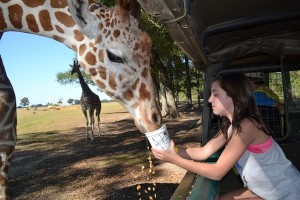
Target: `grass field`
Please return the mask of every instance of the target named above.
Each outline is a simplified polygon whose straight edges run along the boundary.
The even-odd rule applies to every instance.
[[[78,127],[85,127],[85,119],[80,107],[80,105],[74,105],[72,106],[64,106],[59,109],[61,110],[49,110],[46,108],[39,108],[35,111],[32,107],[30,110],[26,110],[18,109],[17,114],[18,120],[18,124],[17,128],[19,137],[22,137],[23,134],[32,133],[53,131],[62,130],[67,130]],[[119,113],[128,113],[119,103],[115,102],[108,102],[106,103],[102,103],[102,108],[100,116],[101,119],[108,120],[110,119],[112,114]]]
[[[148,171],[148,156],[152,154],[148,150],[145,136],[137,130],[130,115],[118,102],[102,103],[100,128],[101,135],[97,136],[97,128],[94,142],[86,141],[85,126],[85,119],[79,106],[67,106],[57,110],[47,110],[43,108],[28,111],[18,110],[18,124],[17,128],[18,136],[17,143],[9,175],[8,190],[10,198],[16,200],[39,199],[56,200],[65,199],[92,200],[96,199],[107,200],[133,200],[138,199],[137,185],[140,184],[145,190],[143,199],[149,199],[147,191],[148,186],[154,187],[152,182],[156,183],[156,193],[160,200],[168,200],[171,196],[184,174],[185,170],[172,165],[154,160],[155,174],[149,178]],[[181,119],[164,119],[164,123],[168,124],[168,130],[171,138],[179,145],[198,145],[199,135],[193,126],[199,119],[199,114],[195,112],[181,112]],[[141,170],[144,165],[146,170]]]

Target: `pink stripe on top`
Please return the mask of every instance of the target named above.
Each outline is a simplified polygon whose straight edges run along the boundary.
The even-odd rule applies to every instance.
[[[269,150],[272,146],[272,137],[270,137],[266,142],[259,144],[250,144],[247,148],[247,150],[253,153],[263,153]]]

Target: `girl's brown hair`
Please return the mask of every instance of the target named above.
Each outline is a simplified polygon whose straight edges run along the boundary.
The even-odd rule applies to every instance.
[[[243,119],[247,118],[253,121],[256,121],[259,129],[262,130],[268,134],[270,133],[264,124],[258,109],[255,103],[253,92],[251,85],[251,81],[242,73],[233,73],[229,74],[222,74],[216,77],[214,81],[218,81],[222,89],[226,92],[228,96],[232,98],[234,109],[232,124],[230,122],[226,117],[222,117],[221,130],[222,134],[226,134],[227,139],[227,131],[230,125],[232,125],[232,129],[237,131],[239,133],[241,132],[241,128],[240,124]]]

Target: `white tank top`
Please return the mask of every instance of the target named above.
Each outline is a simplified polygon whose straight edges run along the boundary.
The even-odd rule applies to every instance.
[[[258,145],[249,145],[244,153],[235,165],[244,183],[244,186],[260,197],[267,200],[295,200],[300,199],[300,173],[285,156],[282,150],[278,144],[271,138],[267,141]]]

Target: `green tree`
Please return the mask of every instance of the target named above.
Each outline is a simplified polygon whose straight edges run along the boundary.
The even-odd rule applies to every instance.
[[[22,98],[20,101],[20,105],[23,107],[28,107],[29,105],[29,99],[26,97]]]
[[[80,104],[80,100],[75,99],[74,102],[75,105],[79,105]]]
[[[64,71],[66,72],[61,72],[57,73],[56,77],[56,81],[62,85],[75,84],[79,84],[79,80],[77,74],[71,74],[71,67],[70,70]],[[80,70],[86,82],[91,85],[95,85],[95,83],[91,80],[90,75],[87,75],[81,68]]]
[[[72,98],[68,99],[67,103],[71,105],[72,104],[74,103],[74,99],[70,99]]]
[[[60,106],[63,102],[63,98],[59,98],[58,102],[57,102]]]

